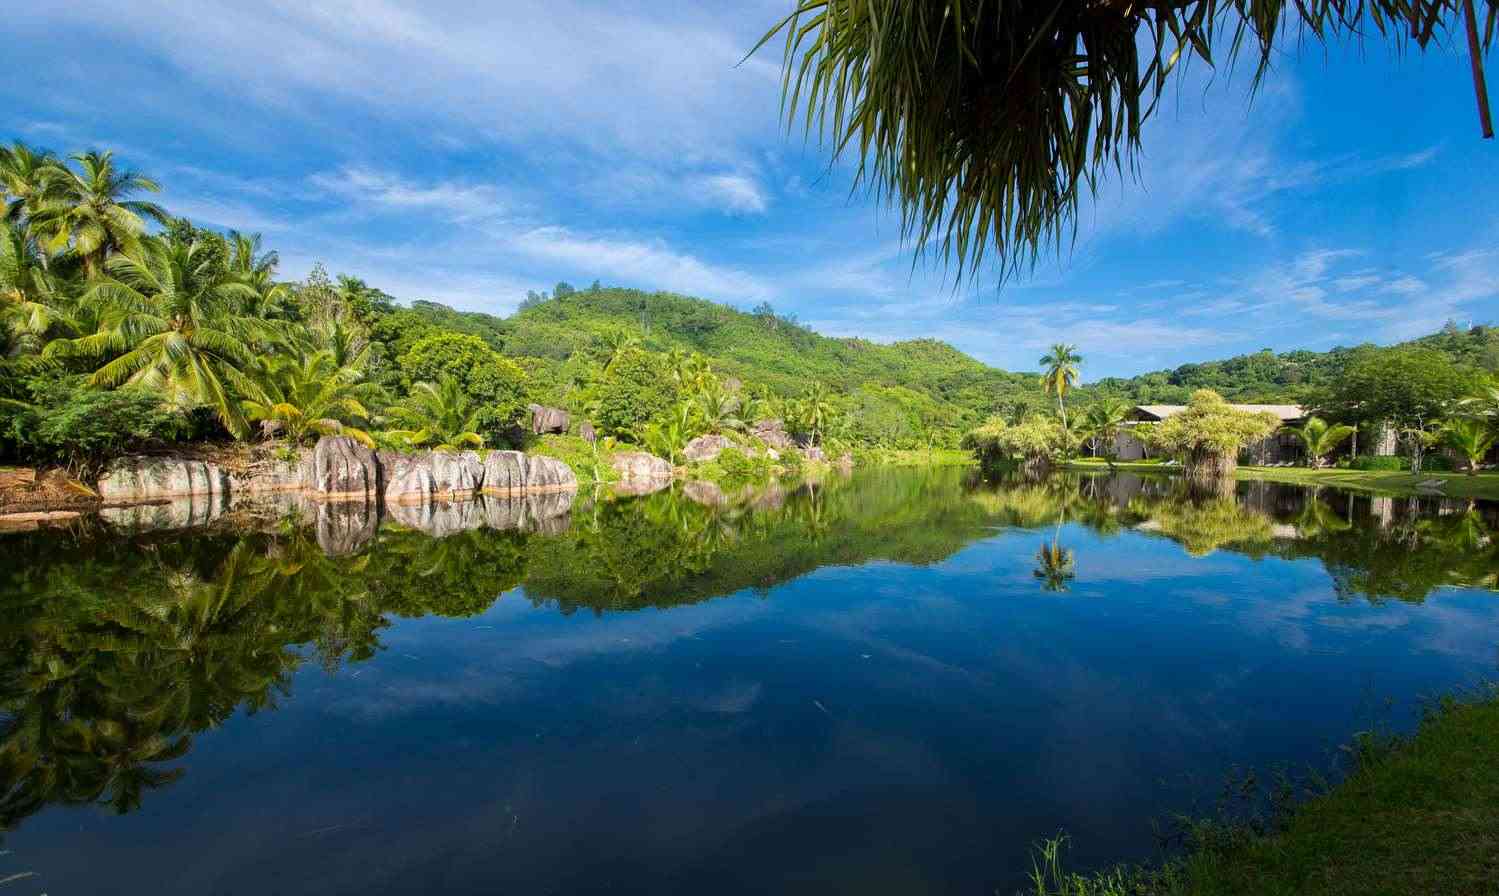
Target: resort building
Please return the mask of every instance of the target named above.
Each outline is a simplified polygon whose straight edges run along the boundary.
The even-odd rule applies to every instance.
[[[1246,460],[1257,465],[1295,462],[1302,454],[1301,441],[1286,428],[1302,425],[1308,415],[1306,409],[1297,405],[1247,404],[1233,404],[1234,409],[1255,413],[1268,412],[1275,415],[1281,422],[1281,428],[1265,439],[1248,447],[1244,453]],[[1139,460],[1150,456],[1148,447],[1131,432],[1131,428],[1142,424],[1157,423],[1186,410],[1186,405],[1138,405],[1131,410],[1128,421],[1116,437],[1116,449],[1119,460]]]

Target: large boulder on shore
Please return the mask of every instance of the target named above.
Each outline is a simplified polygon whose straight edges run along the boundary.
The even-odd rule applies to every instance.
[[[498,495],[510,495],[531,492],[553,492],[574,490],[577,486],[577,479],[572,469],[564,462],[555,458],[539,455],[529,455],[516,451],[491,451],[484,461],[483,488],[485,492]]]
[[[687,443],[683,450],[683,456],[687,461],[695,463],[710,462],[716,459],[726,448],[733,447],[733,443],[726,437],[722,435],[709,434],[696,437]]]
[[[375,452],[352,438],[344,436],[327,436],[319,440],[303,470],[304,487],[315,496],[325,498],[360,498],[377,493],[381,480],[379,462]]]
[[[272,455],[252,460],[247,466],[232,473],[232,490],[237,493],[262,493],[300,491],[305,487],[304,476],[311,459],[311,452],[301,448],[288,456]]]
[[[99,478],[97,492],[106,502],[193,496],[226,496],[230,487],[228,475],[216,465],[205,461],[179,457],[130,456],[114,461]]]
[[[548,407],[537,404],[528,405],[532,415],[532,422],[531,427],[534,434],[554,433],[559,434],[566,433],[570,423],[570,416],[567,411],[561,409]]]
[[[777,452],[782,452],[794,447],[794,441],[784,428],[783,422],[778,419],[766,419],[755,422],[751,429],[750,434],[769,448]]]
[[[381,454],[381,460],[385,473],[384,497],[388,504],[421,504],[437,499],[460,499],[473,497],[482,485],[485,473],[484,463],[474,451],[454,452],[433,451],[410,454]]]
[[[620,452],[612,455],[610,459],[611,466],[623,480],[670,480],[673,475],[673,467],[669,461],[645,452]]]

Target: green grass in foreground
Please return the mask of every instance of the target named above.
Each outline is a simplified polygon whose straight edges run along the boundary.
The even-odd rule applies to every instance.
[[[1356,770],[1343,782],[1291,811],[1274,834],[1258,834],[1208,825],[1185,856],[1159,869],[1121,868],[1088,876],[1061,871],[1060,839],[1041,847],[1032,893],[1038,896],[1221,896],[1314,896],[1402,896],[1499,894],[1499,691],[1491,688],[1480,699],[1444,701],[1431,712],[1411,738],[1361,741]]]

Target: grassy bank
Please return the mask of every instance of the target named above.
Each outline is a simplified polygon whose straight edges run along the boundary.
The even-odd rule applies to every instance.
[[[968,466],[977,464],[977,460],[971,451],[957,449],[872,449],[856,449],[854,453],[856,464],[866,466],[921,467],[936,466]]]
[[[1474,475],[1446,472],[1425,472],[1419,473],[1330,469],[1240,467],[1239,478],[1309,485],[1320,485],[1371,492],[1383,495],[1401,496],[1419,493],[1435,493],[1458,498],[1482,498],[1499,500],[1499,473],[1481,473]]]
[[[1108,896],[1186,894],[1193,896],[1309,896],[1316,893],[1331,896],[1423,896],[1427,894],[1499,894],[1499,691],[1489,688],[1480,698],[1446,701],[1434,708],[1411,738],[1364,741],[1356,751],[1357,766],[1345,781],[1292,810],[1272,834],[1221,829],[1164,869],[1119,869],[1089,876],[1069,874],[1058,869],[1055,845],[1044,851],[1033,891],[1038,896]]]
[[[1300,485],[1325,486],[1391,496],[1406,496],[1418,494],[1438,494],[1459,498],[1479,498],[1499,500],[1499,473],[1480,473],[1472,476],[1455,472],[1425,472],[1414,474],[1408,472],[1366,471],[1332,468],[1319,469],[1240,466],[1237,473],[1238,479],[1278,482]],[[1152,472],[1168,474],[1179,472],[1180,468],[1152,460],[1116,463],[1117,470],[1136,472]],[[1068,462],[1065,468],[1093,472],[1107,471],[1108,467],[1103,460],[1084,458]]]

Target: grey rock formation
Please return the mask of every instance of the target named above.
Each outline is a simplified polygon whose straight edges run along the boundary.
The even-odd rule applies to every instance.
[[[673,467],[668,461],[645,452],[620,452],[612,455],[610,459],[611,466],[623,480],[670,480],[673,475]]]
[[[727,448],[733,447],[733,443],[726,437],[722,435],[703,435],[695,438],[687,443],[683,450],[683,456],[686,460],[696,463],[714,461]]]
[[[97,492],[105,501],[144,500],[188,496],[226,496],[230,487],[228,475],[213,463],[185,458],[134,456],[114,461],[99,478]]]
[[[257,460],[244,469],[235,471],[231,476],[231,490],[236,493],[257,493],[299,491],[305,487],[304,476],[311,462],[312,451],[302,449],[292,458],[273,456]]]
[[[375,452],[349,437],[330,437],[320,439],[304,467],[303,480],[305,488],[316,496],[324,498],[359,498],[375,495],[381,481],[379,462]]]
[[[416,504],[439,500],[462,500],[474,497],[482,485],[485,475],[485,464],[474,451],[459,452],[422,452],[414,454],[381,454],[381,460],[385,475],[384,497],[388,504]]]
[[[591,444],[596,443],[597,435],[594,427],[590,421],[585,421],[581,424],[579,432],[580,437]]]
[[[526,477],[525,488],[527,492],[560,492],[576,490],[577,485],[576,475],[567,464],[555,458],[538,455],[526,455]]]
[[[547,407],[537,404],[528,405],[532,415],[532,430],[533,434],[554,433],[565,433],[570,423],[570,416],[565,410]]]
[[[785,430],[782,420],[776,419],[764,419],[756,422],[751,429],[751,435],[769,448],[778,452],[782,452],[794,446],[794,441]]]
[[[801,449],[805,460],[825,462],[827,459],[824,451],[820,446],[812,445]]]
[[[502,495],[522,493],[526,486],[527,456],[517,451],[496,450],[489,452],[484,461],[483,480],[483,488],[486,493]]]

